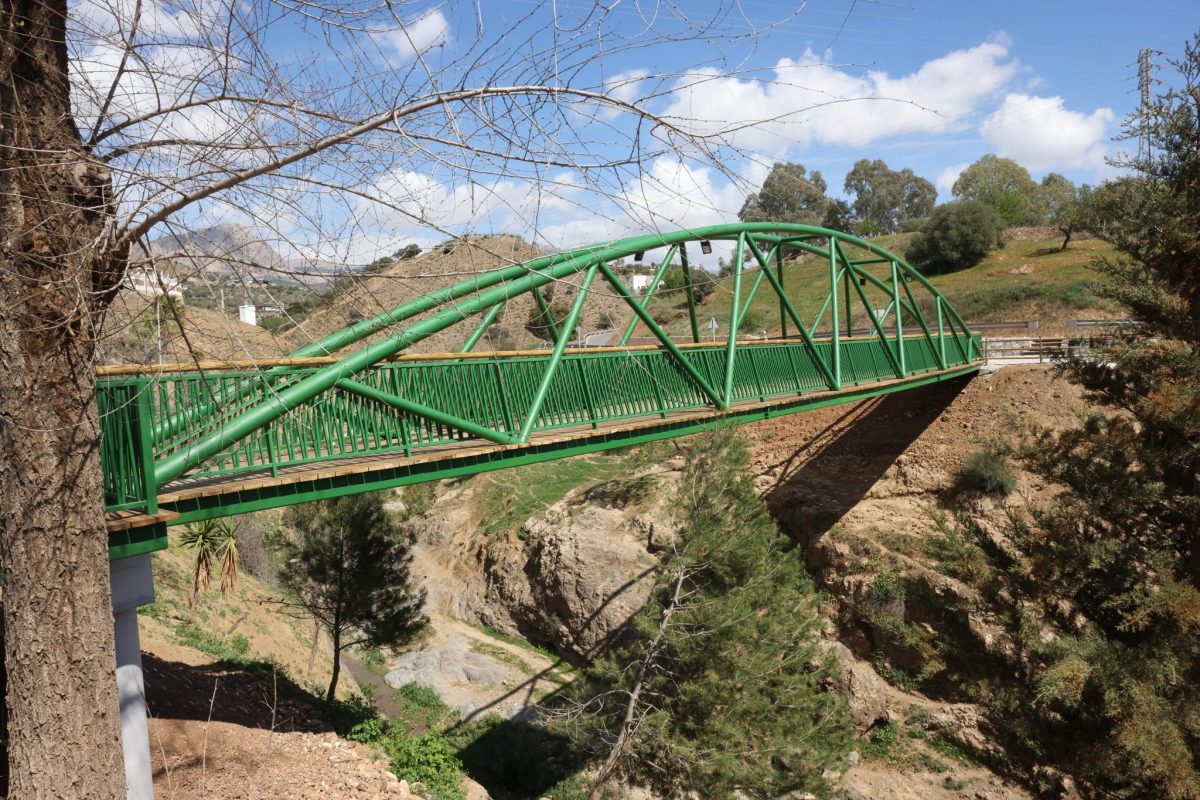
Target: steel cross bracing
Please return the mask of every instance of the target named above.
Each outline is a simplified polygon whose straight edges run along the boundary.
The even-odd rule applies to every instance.
[[[183,522],[555,458],[694,432],[719,420],[745,421],[904,389],[973,372],[981,364],[980,343],[950,304],[912,267],[883,248],[843,233],[807,226],[751,222],[642,236],[585,247],[486,272],[350,326],[279,360],[248,369],[219,365],[175,371],[152,367],[110,369],[97,385],[107,510],[126,521],[113,553],[127,555],[161,546],[156,537],[136,533],[141,525]],[[566,319],[554,326],[551,350],[477,354],[475,347],[509,299],[531,292],[543,307],[542,289],[553,282],[572,283],[575,295]],[[728,310],[719,321],[723,342],[703,342],[692,284],[696,244],[720,240],[733,242],[734,260]],[[612,347],[572,347],[582,309],[599,291],[622,298],[632,314]],[[682,267],[690,333],[682,343],[669,337],[647,309],[666,272],[675,263]],[[813,254],[829,267],[816,318],[804,319],[786,286],[785,260],[799,253]],[[666,251],[645,295],[636,297],[611,262],[654,250]],[[771,292],[778,301],[778,325],[768,338],[753,339],[741,327],[759,291]],[[465,329],[461,353],[415,356],[405,351],[424,339],[456,325]],[[628,340],[640,325],[656,344],[630,347]],[[388,335],[344,355],[350,346],[382,332]]]

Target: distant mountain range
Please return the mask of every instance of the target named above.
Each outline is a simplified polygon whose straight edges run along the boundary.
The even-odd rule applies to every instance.
[[[344,267],[326,262],[315,263],[285,258],[269,243],[250,229],[241,225],[225,224],[161,237],[150,242],[149,247],[154,257],[169,258],[176,266],[176,272],[182,277],[200,271],[215,275],[238,276],[264,282],[303,284],[324,282],[327,276],[341,271]]]

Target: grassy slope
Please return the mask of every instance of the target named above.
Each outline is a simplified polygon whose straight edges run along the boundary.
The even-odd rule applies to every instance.
[[[1093,239],[1073,242],[1067,252],[1060,251],[1061,239],[1010,240],[1004,248],[992,251],[981,264],[963,271],[931,277],[931,281],[969,322],[1039,319],[1045,327],[1071,319],[1120,316],[1120,312],[1095,296],[1087,285],[1099,277],[1089,264],[1098,257],[1114,253],[1109,244]],[[813,321],[828,291],[828,264],[816,258],[808,257],[784,266],[784,281],[802,319]],[[745,331],[756,334],[761,328],[778,331],[778,300],[765,280],[750,306]],[[702,336],[709,334],[704,326],[709,317],[716,317],[721,327],[718,338],[724,335],[732,296],[732,278],[724,278],[699,309]],[[667,329],[671,334],[685,335],[690,328],[681,294],[656,296],[651,308],[657,319],[667,319]],[[873,240],[875,244],[903,256],[914,234],[901,234]],[[857,294],[853,299],[856,326],[868,324]],[[868,293],[873,304],[884,307],[888,301],[871,287]],[[751,271],[743,278],[743,301],[757,274]],[[877,278],[885,276],[888,268],[878,265],[868,267]],[[920,298],[922,291],[914,285],[914,293]],[[822,327],[828,328],[827,313]]]
[[[171,529],[170,548],[153,554],[156,602],[139,610],[143,649],[169,661],[202,664],[218,660],[263,660],[277,663],[297,683],[316,690],[328,685],[331,668],[330,644],[324,632],[318,632],[311,617],[291,615],[277,603],[287,595],[243,570],[234,589],[223,595],[219,592],[220,576],[215,574],[209,589],[190,607],[193,554],[178,544],[180,529]],[[348,682],[339,685],[339,696],[349,696],[353,690]],[[319,639],[314,648],[314,633]]]

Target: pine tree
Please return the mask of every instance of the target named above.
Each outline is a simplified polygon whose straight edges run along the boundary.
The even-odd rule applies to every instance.
[[[820,688],[830,673],[816,642],[819,619],[811,580],[754,491],[743,444],[730,429],[697,438],[690,450],[677,500],[681,528],[660,572],[657,589],[636,620],[636,635],[590,669],[572,735],[604,753],[593,798],[613,775],[646,786],[660,797],[778,797],[797,790],[825,794],[829,789],[826,772],[838,766],[850,746],[851,732],[843,699]]]
[[[1076,429],[1042,437],[1030,453],[1033,466],[1066,490],[1053,504],[1014,528],[1014,539],[1027,557],[1011,569],[1024,596],[1013,607],[1028,621],[1034,607],[1063,634],[1046,642],[1034,624],[1020,637],[1026,694],[1010,695],[995,708],[1035,750],[1035,757],[1056,763],[1081,779],[1089,791],[1111,797],[1200,798],[1200,39],[1197,35],[1176,67],[1182,82],[1126,123],[1126,134],[1149,142],[1148,155],[1125,163],[1133,172],[1096,192],[1099,234],[1115,245],[1120,255],[1097,265],[1112,279],[1105,292],[1131,309],[1145,325],[1102,353],[1068,362],[1068,374],[1105,406]]]
[[[365,493],[288,508],[285,519],[296,531],[296,539],[287,545],[288,569],[283,576],[284,584],[300,598],[298,603],[328,628],[333,642],[332,674],[326,699],[333,700],[339,676],[341,652],[355,645],[390,646],[402,642],[426,623],[421,613],[425,592],[412,590],[409,585],[409,540],[386,513],[379,493]]]

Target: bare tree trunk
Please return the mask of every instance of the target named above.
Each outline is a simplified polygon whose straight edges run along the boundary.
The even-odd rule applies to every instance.
[[[327,693],[327,701],[332,702],[335,698],[335,694],[340,675],[341,637],[342,633],[340,621],[335,618],[331,633],[333,649],[333,659],[331,677]]]
[[[96,318],[116,281],[111,267],[122,262],[96,251],[110,210],[108,172],[87,157],[70,112],[65,35],[66,0],[14,0],[0,8],[0,285],[0,564],[3,568],[10,796],[24,798],[119,798],[125,793],[118,725],[114,647],[93,365]]]
[[[1060,227],[1060,232],[1064,233],[1065,237],[1062,245],[1059,251],[1065,251],[1072,237],[1073,229],[1072,225],[1064,228]]]
[[[605,761],[599,769],[587,800],[600,800],[605,787],[614,775],[631,737],[637,726],[637,710],[649,670],[653,666],[674,613],[678,609],[684,581],[688,573],[682,563],[674,582],[672,600],[663,613],[656,635],[648,647],[630,692],[618,737]]]

